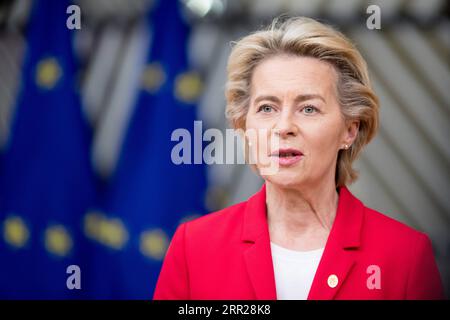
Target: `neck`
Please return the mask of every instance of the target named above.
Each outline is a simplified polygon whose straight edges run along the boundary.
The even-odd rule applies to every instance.
[[[298,247],[295,243],[303,242],[311,240],[313,247],[323,245],[331,229],[336,213],[338,201],[338,195],[334,183],[322,183],[315,186],[302,187],[298,186],[294,187],[284,187],[266,181],[266,202],[267,208],[269,229],[272,240],[276,243],[283,244],[288,247]],[[303,244],[299,246],[304,248]]]

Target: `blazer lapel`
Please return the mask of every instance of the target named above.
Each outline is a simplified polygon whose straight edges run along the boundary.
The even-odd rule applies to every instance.
[[[355,262],[355,258],[354,251],[347,251],[338,246],[327,246],[320,262],[308,296],[308,300],[332,300],[346,279]]]
[[[244,254],[244,257],[249,277],[251,282],[257,299],[260,300],[276,300],[276,292],[272,259],[270,249],[270,245],[266,244],[267,240],[263,238],[259,238]]]
[[[357,251],[360,245],[360,237],[364,214],[364,205],[349,192],[347,188],[341,187],[340,192],[338,207],[334,223],[326,244],[325,249],[314,278],[308,297],[311,300],[330,300],[334,298],[339,290],[345,282],[348,275],[356,261],[356,257]]]
[[[276,300],[276,291],[273,264],[270,247],[270,239],[266,215],[265,194],[265,184],[261,190],[248,200],[247,205],[245,210],[242,237],[242,241],[251,246],[244,251],[244,258],[249,278],[256,296],[257,300]]]

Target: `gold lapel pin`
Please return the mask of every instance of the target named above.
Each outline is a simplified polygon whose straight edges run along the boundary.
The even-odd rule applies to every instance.
[[[334,274],[332,274],[328,277],[327,282],[328,286],[331,288],[335,288],[338,284],[338,277]]]

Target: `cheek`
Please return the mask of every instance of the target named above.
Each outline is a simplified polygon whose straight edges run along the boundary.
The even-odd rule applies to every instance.
[[[245,123],[245,138],[247,146],[245,147],[247,148],[245,152],[247,161],[251,164],[258,164],[267,162],[268,146],[268,139],[269,139],[265,125],[261,125],[261,122],[256,120],[251,116],[247,116]]]
[[[309,150],[318,156],[323,156],[327,154],[334,156],[337,152],[341,141],[342,131],[342,127],[340,123],[332,122],[325,123],[319,123],[313,124],[304,130],[305,141]]]
[[[255,119],[251,117],[247,117],[246,123],[246,127],[245,131],[246,133],[247,139],[253,146],[257,146],[270,145],[271,137],[271,124],[267,121],[263,121]]]

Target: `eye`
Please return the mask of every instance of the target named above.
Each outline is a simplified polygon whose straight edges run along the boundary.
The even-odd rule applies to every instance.
[[[308,114],[315,114],[313,113],[318,112],[318,109],[315,107],[311,105],[306,105],[308,106],[305,106],[302,110],[303,113]]]
[[[269,105],[263,105],[258,108],[258,112],[269,113],[273,111],[273,107]]]

